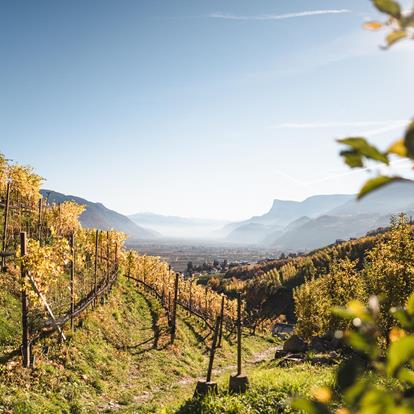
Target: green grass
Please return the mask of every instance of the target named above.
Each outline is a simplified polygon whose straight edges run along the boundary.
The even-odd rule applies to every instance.
[[[19,342],[20,328],[20,311],[21,305],[20,300],[15,289],[10,290],[6,288],[5,273],[0,273],[0,310],[1,308],[0,317],[0,358],[3,352],[17,347]]]
[[[14,358],[0,365],[0,413],[67,413],[74,414],[104,412],[133,413],[154,413],[164,406],[178,406],[192,395],[196,378],[205,374],[208,358],[208,346],[211,341],[211,333],[203,324],[179,311],[177,339],[174,345],[170,345],[166,318],[157,301],[139,293],[130,281],[121,278],[114,288],[107,303],[84,315],[83,327],[72,333],[66,330],[68,340],[63,344],[58,343],[57,337],[50,338],[35,347],[36,364],[33,369],[20,368],[20,358]],[[8,314],[0,317],[0,355],[19,343],[20,329],[18,322],[20,317],[20,300],[3,288],[0,292],[0,303],[7,308]],[[222,375],[230,370],[229,365],[235,365],[235,347],[234,337],[223,342],[223,347],[217,352],[215,368],[221,370]],[[272,339],[246,337],[244,343],[244,357],[246,361],[253,358],[254,354],[269,348],[273,345]]]
[[[174,413],[179,414],[266,414],[293,413],[290,404],[292,398],[307,396],[311,396],[313,389],[333,383],[333,372],[332,368],[316,366],[306,363],[284,368],[279,368],[273,363],[266,363],[249,371],[250,388],[246,394],[240,395],[231,394],[227,392],[228,376],[224,376],[219,382],[220,387],[219,396],[209,396],[202,400],[198,399],[190,399],[178,407],[166,408],[164,412],[170,414]]]

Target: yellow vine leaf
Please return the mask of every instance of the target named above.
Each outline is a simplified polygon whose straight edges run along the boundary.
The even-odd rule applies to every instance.
[[[395,342],[402,337],[406,336],[406,334],[404,330],[400,328],[396,327],[393,327],[390,332],[389,334],[389,338],[391,342]]]
[[[313,395],[315,399],[322,403],[326,403],[325,404],[330,402],[332,398],[332,391],[327,387],[322,387],[313,391]]]
[[[383,28],[383,24],[381,22],[375,21],[370,21],[363,24],[363,29],[371,31],[375,31],[379,30]]]
[[[406,157],[407,155],[407,149],[406,147],[403,139],[398,139],[388,148],[387,153],[392,154],[394,154],[402,157]]]
[[[394,31],[388,34],[386,38],[386,39],[388,46],[390,46],[407,37],[407,33],[403,30],[397,30],[399,31]]]

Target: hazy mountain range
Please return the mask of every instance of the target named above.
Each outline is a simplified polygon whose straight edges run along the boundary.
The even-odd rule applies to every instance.
[[[127,217],[121,214],[107,208],[102,203],[95,203],[79,197],[64,194],[44,189],[40,191],[44,198],[48,199],[50,203],[54,203],[58,204],[67,201],[73,201],[87,207],[80,217],[80,221],[83,227],[88,228],[96,228],[102,230],[108,230],[113,229],[126,233],[130,239],[155,239],[160,237],[160,234],[155,231],[139,226]]]
[[[130,239],[152,240],[161,238],[206,239],[235,244],[273,247],[279,251],[288,251],[309,250],[333,243],[337,240],[363,236],[369,231],[388,225],[392,214],[403,212],[414,216],[414,184],[398,183],[386,187],[369,195],[361,201],[357,201],[355,195],[338,194],[313,196],[301,201],[274,200],[271,208],[266,214],[238,222],[167,216],[151,213],[138,213],[128,217],[108,209],[102,203],[96,203],[77,197],[46,190],[42,190],[43,197],[49,197],[49,201],[59,203],[70,199],[86,206],[86,210],[80,218],[83,227],[93,227],[105,230],[112,228],[127,233]]]
[[[347,239],[364,235],[371,230],[388,225],[392,214],[403,212],[410,215],[414,213],[414,185],[406,183],[397,183],[384,188],[369,195],[359,202],[354,195],[333,195],[313,196],[301,202],[276,200],[268,213],[239,223],[231,223],[220,230],[219,235],[229,241],[238,243],[249,244],[256,243],[273,246],[281,250],[307,250],[333,243],[338,239]]]

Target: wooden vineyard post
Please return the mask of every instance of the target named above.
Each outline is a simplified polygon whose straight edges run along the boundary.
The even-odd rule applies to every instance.
[[[223,331],[224,315],[225,296],[223,294],[222,296],[220,314],[220,323],[219,334],[218,343],[217,347],[219,348],[221,347]]]
[[[71,314],[70,325],[72,332],[74,329],[74,322],[75,300],[74,286],[75,270],[75,236],[73,232],[70,237],[70,244],[72,259],[71,257],[70,279],[70,304]]]
[[[242,294],[238,293],[237,300],[237,375],[230,375],[229,391],[235,393],[242,393],[246,392],[249,384],[247,376],[242,374],[242,332],[241,309],[241,295]]]
[[[237,300],[237,375],[241,375],[242,371],[242,367],[241,348],[242,337],[241,316],[241,295],[242,294],[238,293]]]
[[[6,271],[6,253],[7,241],[8,219],[9,214],[10,196],[10,182],[7,183],[6,194],[4,213],[3,229],[2,246],[2,258],[1,265],[2,271]]]
[[[106,267],[106,277],[107,283],[109,282],[110,274],[110,234],[108,230],[107,233],[107,241],[106,262],[107,266]]]
[[[118,272],[118,242],[116,242],[115,245],[115,253],[114,251],[115,259],[114,264],[115,270],[114,268],[115,272]]]
[[[174,293],[173,306],[171,318],[171,344],[173,344],[176,336],[176,319],[177,303],[178,297],[179,279],[179,275],[177,272],[175,276]]]
[[[205,316],[208,316],[207,312],[208,308],[208,285],[206,285],[205,288],[205,307],[204,312]]]
[[[169,323],[171,326],[171,293],[172,292],[168,291],[168,309]]]
[[[193,279],[192,274],[189,282],[189,307],[191,313],[192,311],[193,304],[192,291]]]
[[[220,324],[220,317],[217,317],[215,324],[213,336],[212,343],[210,351],[209,362],[207,373],[206,380],[198,381],[196,387],[194,394],[194,397],[203,397],[209,393],[216,394],[218,390],[217,383],[211,381],[214,361],[215,354],[217,347],[217,342]]]
[[[22,365],[26,368],[30,367],[31,359],[31,349],[29,341],[28,313],[28,298],[26,284],[26,271],[23,263],[22,262],[21,271],[21,278],[22,288],[21,293],[22,315],[22,343],[21,347],[22,355]],[[26,235],[25,231],[20,233],[20,237],[21,259],[26,255]]]
[[[96,230],[95,243],[95,253],[94,272],[94,299],[93,303],[95,308],[97,304],[97,276],[98,266],[98,262],[99,248],[98,250],[99,244],[99,230]]]
[[[43,207],[42,203],[42,199],[39,199],[38,206],[38,237],[39,245],[42,246],[42,207]]]

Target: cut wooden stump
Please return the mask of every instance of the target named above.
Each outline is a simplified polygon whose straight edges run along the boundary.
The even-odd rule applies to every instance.
[[[234,393],[238,393],[238,394],[246,392],[249,386],[248,376],[241,374],[239,375],[231,375],[230,377],[229,388],[229,392]]]
[[[207,395],[210,394],[214,394],[214,395],[218,393],[218,387],[216,382],[208,382],[204,380],[201,380],[197,382],[196,388],[194,394],[194,398],[203,398]]]

